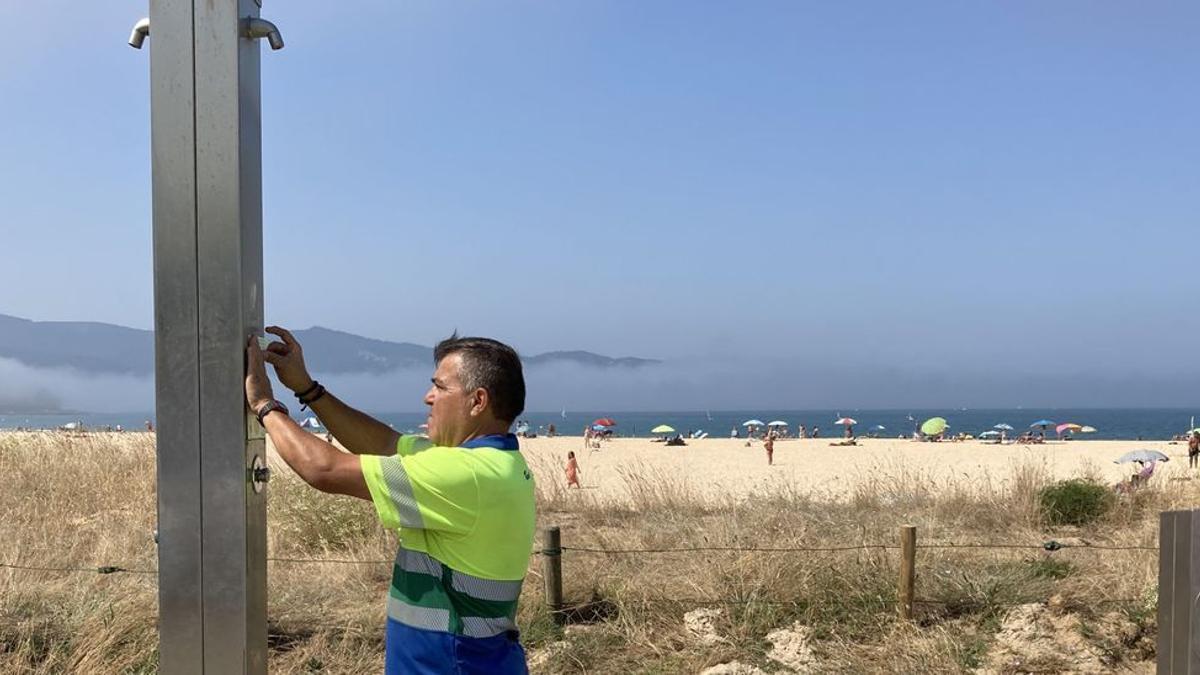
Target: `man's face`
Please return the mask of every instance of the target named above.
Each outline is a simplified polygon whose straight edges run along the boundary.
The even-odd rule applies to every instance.
[[[424,399],[430,410],[427,421],[429,438],[436,445],[449,447],[456,446],[467,439],[476,425],[476,420],[472,415],[472,409],[478,403],[475,392],[465,390],[460,377],[462,361],[462,354],[452,353],[445,357],[438,363],[432,379],[432,384]]]

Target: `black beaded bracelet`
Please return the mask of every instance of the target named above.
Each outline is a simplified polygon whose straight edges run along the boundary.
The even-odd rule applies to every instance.
[[[319,386],[316,392],[311,398],[305,399],[301,399],[301,410],[305,410],[322,397],[326,392],[325,386]]]
[[[319,381],[313,380],[313,384],[309,388],[303,392],[295,393],[296,398],[302,402],[305,397],[311,394],[315,391],[320,387]]]

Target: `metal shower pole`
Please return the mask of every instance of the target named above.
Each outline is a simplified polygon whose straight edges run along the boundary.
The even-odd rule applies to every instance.
[[[265,438],[243,403],[244,352],[247,335],[263,327],[260,87],[260,37],[267,37],[273,50],[284,46],[277,29],[259,17],[260,0],[150,0],[150,17],[136,23],[129,43],[138,49],[150,35],[151,124],[156,374],[160,671],[166,674],[267,672],[265,474],[254,469],[265,464]]]

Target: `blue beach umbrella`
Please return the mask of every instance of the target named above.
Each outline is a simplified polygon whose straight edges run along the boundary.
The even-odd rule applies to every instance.
[[[1047,427],[1056,425],[1055,421],[1044,419],[1031,423],[1030,428],[1041,427],[1042,431],[1045,431]]]

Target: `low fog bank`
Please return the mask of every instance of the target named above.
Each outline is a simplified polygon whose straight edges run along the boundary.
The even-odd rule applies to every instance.
[[[85,373],[69,368],[37,368],[14,360],[0,358],[0,410],[18,413],[41,413],[68,410],[72,411],[117,412],[153,409],[154,382],[152,377]]]
[[[976,371],[926,369],[922,372],[864,365],[817,365],[739,360],[693,359],[637,368],[600,368],[560,363],[527,368],[528,410],[675,410],[989,407],[1184,407],[1200,403],[1196,385],[1200,374],[1095,375],[1088,373],[991,373]],[[12,412],[46,412],[60,409],[100,412],[140,411],[153,409],[154,383],[149,377],[84,374],[75,370],[34,368],[15,361],[0,359],[0,410]],[[414,411],[422,409],[422,398],[429,386],[430,370],[422,368],[375,375],[313,373],[335,394],[357,408],[379,411]],[[295,402],[276,382],[276,395],[288,402]]]

